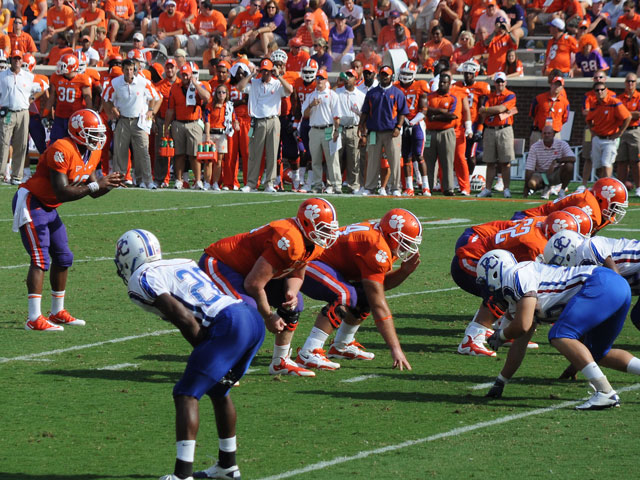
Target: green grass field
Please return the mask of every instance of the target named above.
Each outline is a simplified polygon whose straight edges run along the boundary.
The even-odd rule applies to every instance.
[[[635,478],[638,460],[636,446],[640,405],[640,378],[606,370],[613,387],[621,392],[622,408],[599,412],[576,412],[572,407],[589,394],[584,378],[574,382],[556,380],[567,364],[546,340],[547,327],[542,327],[535,337],[541,349],[530,351],[518,375],[500,400],[488,401],[483,397],[504,362],[504,350],[495,359],[460,356],[455,352],[464,330],[479,301],[456,288],[448,272],[455,241],[466,226],[508,217],[526,204],[519,201],[432,198],[394,199],[333,196],[341,225],[381,216],[394,205],[408,208],[421,218],[425,229],[420,268],[402,285],[388,295],[402,344],[414,370],[392,371],[390,355],[371,321],[364,324],[356,338],[377,356],[372,362],[344,362],[337,372],[319,372],[315,378],[272,377],[267,373],[274,340],[269,333],[249,372],[231,393],[238,411],[238,461],[244,479],[385,479],[556,478],[560,479]],[[0,260],[0,346],[0,404],[4,413],[0,428],[0,480],[154,479],[173,470],[175,452],[172,388],[180,376],[191,347],[170,325],[132,305],[112,261],[115,241],[126,229],[145,228],[157,234],[166,257],[199,258],[203,248],[217,239],[253,228],[273,219],[293,216],[303,196],[229,193],[117,190],[97,200],[86,199],[63,205],[59,210],[68,230],[76,264],[70,270],[66,304],[71,313],[87,320],[87,327],[68,327],[60,333],[25,332],[27,310],[25,281],[28,259],[17,234],[11,232],[11,199],[16,188],[0,187],[0,241],[4,251]],[[218,442],[210,403],[203,398],[195,469],[207,467],[216,460]],[[621,225],[608,228],[606,235],[636,237],[640,228],[640,204],[634,203]],[[294,350],[303,344],[321,304],[309,300],[293,342]],[[616,344],[640,355],[640,334],[629,322]],[[49,287],[45,285],[43,311],[50,307]]]

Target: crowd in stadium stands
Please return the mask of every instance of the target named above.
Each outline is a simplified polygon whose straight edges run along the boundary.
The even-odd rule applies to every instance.
[[[615,174],[640,194],[640,94],[634,89],[640,58],[640,16],[632,0],[410,0],[215,0],[52,0],[0,0],[0,69],[11,71],[9,58],[22,57],[22,69],[31,71],[36,63],[57,66],[55,75],[35,75],[44,93],[30,107],[30,135],[41,154],[45,146],[45,129],[51,129],[51,140],[67,135],[67,120],[74,110],[87,107],[98,111],[108,128],[109,142],[102,155],[102,174],[115,169],[127,174],[127,183],[153,189],[169,187],[211,190],[278,191],[289,181],[295,191],[329,192],[354,194],[431,195],[432,190],[469,196],[477,152],[482,151],[488,173],[478,195],[490,197],[495,177],[508,198],[514,135],[515,93],[508,88],[509,79],[525,75],[525,67],[517,54],[524,49],[544,50],[531,74],[548,76],[551,89],[533,100],[530,114],[534,124],[530,141],[545,160],[528,162],[524,197],[537,190],[563,196],[567,186],[566,147],[542,134],[548,126],[557,138],[571,108],[564,88],[567,77],[594,77],[594,88],[574,110],[581,109],[588,125],[582,151],[584,188],[594,166],[601,177]],[[606,74],[626,78],[625,92],[614,92],[606,88]],[[403,60],[397,72],[382,60],[389,50]],[[277,95],[281,102],[272,109],[259,99],[268,95]],[[4,181],[17,184],[23,175],[2,170]],[[134,104],[123,97],[136,90],[145,100]],[[208,70],[212,80],[199,82],[199,69]],[[415,78],[422,73],[435,75],[429,83]],[[328,71],[338,75],[336,83],[327,83]],[[456,82],[451,77],[461,73],[465,79]],[[3,144],[8,148],[11,138],[0,138]],[[122,74],[133,67],[132,77]],[[193,171],[193,182],[184,172]]]

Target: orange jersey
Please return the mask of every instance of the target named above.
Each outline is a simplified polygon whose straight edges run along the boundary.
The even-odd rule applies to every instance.
[[[82,91],[85,87],[91,88],[91,79],[85,74],[76,74],[72,79],[68,79],[62,75],[54,74],[50,77],[51,89],[51,94],[55,96],[55,116],[59,118],[68,118],[76,111],[85,107],[85,103]]]
[[[299,49],[299,53],[295,56],[289,53],[286,65],[286,70],[289,71],[300,72],[302,68],[310,57],[310,55],[306,50]]]
[[[196,31],[202,30],[208,33],[218,32],[222,37],[226,36],[227,30],[227,21],[223,14],[215,10],[211,10],[212,14],[208,16],[203,14],[199,14],[194,21],[194,27]]]
[[[39,74],[34,74],[34,82],[37,82],[40,86],[42,92],[46,92],[49,88],[49,77]],[[42,113],[42,102],[43,96],[40,96],[38,99],[31,103],[29,109],[30,115],[34,115]]]
[[[198,14],[198,2],[195,0],[176,0],[176,12],[182,12],[185,18],[190,18],[188,17],[195,18]]]
[[[314,81],[307,85],[302,78],[297,78],[293,86],[295,98],[298,107],[302,106],[308,95],[314,92],[316,88],[316,82]],[[298,115],[298,112],[293,112],[297,115]],[[303,112],[299,111],[300,115]]]
[[[385,25],[380,31],[377,41],[377,45],[381,48],[388,43],[395,40],[395,30],[393,26],[389,25]],[[403,24],[405,31],[405,37],[410,39],[411,35],[410,30],[405,26]]]
[[[227,105],[225,101],[225,103],[221,105],[217,105],[209,104],[205,111],[208,112],[206,120],[210,124],[209,127],[211,129],[225,129],[225,125],[226,109]]]
[[[542,216],[546,216],[555,211],[559,211],[571,206],[576,206],[581,208],[591,217],[595,230],[602,228],[607,223],[604,223],[600,207],[598,202],[594,195],[589,191],[571,194],[561,199],[557,199],[554,201],[548,202],[540,206],[522,211],[527,217]]]
[[[485,51],[488,53],[487,66],[487,75],[492,75],[500,70],[506,59],[507,52],[512,49],[515,50],[519,47],[513,40],[509,34],[503,33],[505,34],[496,35],[490,42]]]
[[[70,47],[65,47],[61,48],[55,45],[50,51],[47,60],[47,65],[56,65],[60,58],[64,55],[68,53],[73,53],[73,49]]]
[[[160,31],[167,32],[173,32],[179,30],[184,30],[184,24],[183,19],[184,15],[179,11],[175,11],[174,15],[169,16],[167,12],[164,12],[159,15],[158,22],[158,27]]]
[[[530,111],[530,115],[533,119],[533,124],[536,129],[541,131],[546,125],[551,125],[555,132],[559,132],[562,128],[563,124],[568,120],[569,110],[569,102],[566,96],[559,96],[556,98],[552,98],[550,92],[545,92],[536,96],[531,105]]]
[[[497,94],[496,92],[492,92],[489,96],[486,105],[488,107],[500,105],[504,105],[508,111],[516,107],[516,98],[515,93],[505,88],[501,94]],[[504,120],[500,119],[499,115],[494,115],[486,118],[484,124],[491,127],[506,125],[513,125],[513,115]]]
[[[617,25],[618,26],[624,25],[628,27],[629,31],[624,29],[620,29],[620,37],[623,41],[629,33],[634,32],[640,27],[640,14],[636,13],[631,19],[627,18],[626,14],[622,15],[618,18]]]
[[[572,64],[571,55],[579,52],[578,42],[575,38],[568,34],[564,33],[557,41],[553,37],[547,45],[545,67],[545,74],[554,69],[557,69],[564,73],[569,72]]]
[[[384,283],[385,274],[391,271],[393,264],[396,259],[392,254],[389,247],[380,230],[369,221],[341,227],[338,232],[338,241],[329,249],[325,250],[318,260],[336,269],[349,281],[371,280],[380,283]]]
[[[408,120],[412,120],[421,110],[419,106],[419,100],[421,96],[430,93],[430,89],[428,83],[424,80],[414,80],[411,84],[406,87],[402,86],[401,82],[397,81],[394,85],[400,89],[404,93],[409,111],[407,118]]]
[[[295,99],[290,95],[281,98],[281,111],[280,115],[283,116],[290,115],[292,112],[292,104]],[[281,76],[292,86],[300,76],[296,71],[287,71]]]
[[[158,82],[154,84],[154,86],[163,100],[160,108],[158,112],[160,118],[165,118],[167,109],[168,108],[169,98],[170,91],[173,84],[168,79],[164,78]],[[176,80],[174,83],[178,82]]]
[[[72,26],[74,22],[74,18],[75,14],[72,8],[64,4],[60,9],[53,7],[49,8],[47,12],[47,25],[55,29],[68,28]]]
[[[100,74],[96,69],[92,68],[86,68],[85,75],[88,76],[91,81],[92,87],[92,88],[97,87],[101,87],[101,78]]]
[[[288,218],[274,221],[250,231],[222,239],[212,244],[205,249],[205,253],[224,263],[237,272],[244,276],[248,275],[259,258],[264,258],[275,270],[274,278],[284,278],[290,273],[303,267],[308,263],[320,257],[325,250],[315,244],[311,247],[306,247],[303,235],[293,218]]]
[[[491,93],[491,89],[488,82],[476,81],[470,86],[465,85],[463,81],[456,81],[455,86],[466,88],[469,93],[468,100],[472,122],[476,122],[478,115],[478,109],[483,106]]]
[[[94,40],[92,46],[99,54],[100,58],[104,60],[106,57],[110,56],[113,49],[110,39],[106,38],[102,41]],[[106,64],[106,59],[105,61]]]
[[[500,231],[508,228],[513,225],[514,221],[510,220],[499,221],[495,221],[489,222],[471,227],[472,229],[478,237],[485,237],[492,236],[496,234]]]
[[[593,134],[599,136],[609,136],[615,134],[620,128],[623,122],[631,115],[629,111],[617,97],[606,97],[602,103],[597,103],[587,112],[586,121],[590,127]]]
[[[118,18],[123,19],[129,19],[135,12],[135,8],[131,0],[106,0],[104,6],[105,14],[110,12]]]
[[[94,171],[100,161],[102,150],[87,151],[85,156],[89,159],[85,162],[76,145],[70,138],[62,138],[50,145],[40,157],[34,175],[22,186],[26,188],[46,206],[52,208],[56,208],[61,204],[53,189],[50,176],[52,171],[57,171],[67,176],[69,183],[85,182]]]
[[[186,89],[183,89],[182,82],[175,82],[171,87],[169,97],[168,108],[174,110],[175,114],[174,119],[181,122],[196,121],[203,118],[202,111],[202,107],[207,103],[196,93],[195,97],[196,101],[196,106],[186,106]],[[207,83],[202,83],[203,87],[207,87]]]
[[[239,29],[238,36],[251,31],[258,29],[260,21],[262,17],[262,13],[258,10],[254,16],[250,14],[249,10],[246,10],[239,13],[236,17],[233,22],[233,26]]]
[[[618,94],[618,98],[629,111],[629,112],[640,111],[640,91],[637,90],[630,96],[625,92],[619,95]],[[640,125],[640,119],[633,120],[633,118],[628,127],[634,127]]]
[[[85,23],[90,23],[99,20],[96,27],[102,27],[107,28],[106,15],[105,11],[99,8],[97,8],[93,13],[89,10],[82,10],[81,16],[85,21]]]
[[[247,106],[248,99],[247,94],[239,91],[235,86],[229,85],[229,98],[234,104],[234,111],[237,118],[249,118],[248,109],[248,104]]]
[[[447,110],[450,113],[454,114],[460,102],[456,96],[450,93],[445,94],[441,94],[436,91],[428,94],[427,97],[428,107]],[[434,121],[426,117],[425,120],[427,130],[443,130],[455,127],[458,119],[445,122],[446,121]]]
[[[475,267],[479,259],[486,253],[494,249],[503,249],[512,253],[518,262],[533,261],[544,251],[547,241],[539,225],[547,217],[531,217],[511,222],[509,226],[492,235],[481,237],[473,242],[473,238],[465,245],[458,248],[456,252],[461,268],[475,276]]]
[[[422,45],[428,49],[428,56],[435,61],[439,60],[442,57],[446,57],[450,58],[454,52],[454,48],[451,42],[443,38],[439,43],[435,43],[432,39]]]
[[[23,32],[18,36],[14,33],[9,33],[9,38],[12,52],[14,50],[19,50],[23,52],[28,52],[30,53],[37,52],[37,48],[34,41],[30,35]]]
[[[457,98],[457,102],[456,107],[453,113],[456,115],[455,126],[458,131],[457,133],[464,132],[463,111],[463,102],[465,98],[468,98],[469,92],[467,88],[458,86],[454,84],[450,86],[450,90],[449,93],[453,95]]]

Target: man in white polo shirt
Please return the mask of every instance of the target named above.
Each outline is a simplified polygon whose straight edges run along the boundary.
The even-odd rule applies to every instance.
[[[259,69],[260,78],[256,78],[256,72],[242,79],[236,87],[238,91],[245,91],[249,94],[248,104],[251,123],[249,147],[248,172],[243,172],[247,179],[242,191],[247,192],[256,191],[260,173],[260,166],[263,154],[265,153],[265,168],[263,178],[264,191],[270,193],[276,192],[274,185],[276,174],[276,166],[277,154],[280,141],[280,125],[279,116],[282,97],[291,95],[293,88],[281,75],[279,69],[268,59],[262,59]]]
[[[4,180],[15,185],[20,184],[23,176],[23,169],[29,133],[29,108],[32,94],[38,96],[42,94],[40,85],[34,81],[34,75],[27,70],[21,69],[23,52],[14,49],[10,58],[10,68],[0,72],[0,151],[1,165],[0,174],[4,177],[9,154],[9,146],[13,146],[13,153],[11,163],[11,177]]]
[[[551,186],[561,184],[561,188],[558,194],[558,199],[565,196],[566,188],[571,180],[575,161],[575,157],[567,142],[555,138],[555,132],[552,125],[545,125],[542,130],[542,139],[534,143],[531,147],[527,158],[525,170],[525,183],[523,197],[527,198],[530,193],[544,188],[543,198],[548,198],[548,193]]]
[[[133,151],[133,163],[135,167],[138,186],[151,189],[157,188],[152,179],[151,173],[149,149],[149,135],[154,116],[160,107],[162,99],[150,82],[141,75],[136,74],[133,60],[127,58],[123,63],[123,75],[112,80],[111,84],[104,93],[105,107],[110,120],[118,122],[114,131],[113,172],[127,173],[129,146]]]

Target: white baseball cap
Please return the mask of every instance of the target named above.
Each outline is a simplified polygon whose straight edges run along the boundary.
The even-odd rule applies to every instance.
[[[558,18],[554,18],[548,25],[553,26],[559,29],[560,30],[564,30],[565,28],[565,23],[562,19]]]
[[[505,73],[503,72],[496,72],[493,78],[494,83],[495,82],[499,80],[506,82],[507,78]]]

